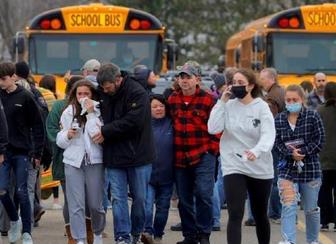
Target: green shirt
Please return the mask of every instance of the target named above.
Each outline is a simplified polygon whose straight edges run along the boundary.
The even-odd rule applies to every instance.
[[[65,178],[64,172],[63,157],[63,152],[64,150],[60,148],[56,145],[56,140],[57,134],[60,130],[60,120],[62,113],[65,108],[67,101],[68,100],[62,99],[64,100],[59,100],[55,102],[54,103],[51,110],[48,115],[46,122],[46,126],[47,134],[48,139],[52,145],[53,160],[52,167],[52,171],[53,179],[56,180],[64,180]]]

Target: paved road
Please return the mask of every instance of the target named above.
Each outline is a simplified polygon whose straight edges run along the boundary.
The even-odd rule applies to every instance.
[[[60,210],[48,210],[41,220],[39,227],[35,228],[33,234],[34,240],[34,244],[62,244],[66,243],[66,239],[63,234],[64,230],[62,215]],[[172,210],[171,209],[163,244],[174,244],[182,238],[181,233],[179,232],[173,232],[169,230],[170,225],[176,223],[179,219],[177,210]],[[226,230],[227,214],[226,210],[222,210],[222,230],[219,232],[213,232],[211,239],[211,244],[226,244]],[[243,237],[242,244],[257,244],[257,241],[254,227],[247,227],[243,226]],[[107,216],[107,225],[105,230],[108,234],[108,238],[103,240],[105,244],[110,243],[110,244],[114,243],[112,233],[112,215],[110,210]],[[336,244],[336,232],[321,232],[321,244]],[[305,244],[305,237],[302,210],[299,213],[298,236],[298,244]],[[280,226],[272,223],[272,235],[271,244],[277,244],[280,239]],[[4,239],[3,242],[8,243],[8,239]],[[50,204],[49,200],[46,204]]]

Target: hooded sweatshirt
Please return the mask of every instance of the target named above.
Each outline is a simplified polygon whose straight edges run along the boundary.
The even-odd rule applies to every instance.
[[[18,153],[29,154],[35,158],[40,159],[42,154],[44,142],[44,126],[39,109],[33,98],[31,93],[18,85],[15,91],[8,93],[4,90],[0,90],[0,97],[2,101],[8,125],[8,149],[14,153]]]
[[[208,123],[208,130],[210,134],[215,134],[223,132],[220,142],[220,150],[222,169],[223,175],[236,174],[243,174],[253,178],[262,179],[272,179],[274,174],[272,154],[271,153],[275,138],[275,128],[273,116],[267,103],[260,98],[255,99],[247,105],[243,104],[236,98],[225,103],[220,99],[212,109]],[[257,157],[255,161],[248,160],[244,157],[246,149],[250,151]]]
[[[151,94],[152,93],[151,89],[154,87],[149,86],[148,83],[148,79],[152,71],[149,69],[145,67],[139,66],[134,69],[134,79],[140,83],[145,89],[147,92],[147,93]]]

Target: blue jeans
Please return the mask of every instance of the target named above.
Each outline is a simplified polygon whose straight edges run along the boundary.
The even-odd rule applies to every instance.
[[[224,193],[223,175],[222,177],[221,166],[219,163],[218,167],[218,171],[217,180],[215,183],[214,188],[212,201],[213,203],[213,226],[216,227],[220,227],[221,209],[221,203],[222,205],[220,193],[221,189]]]
[[[223,206],[226,202],[226,198],[224,188],[224,180],[221,168],[221,164],[219,164],[218,174],[217,178],[217,182],[216,182],[219,195],[220,201],[220,205]]]
[[[213,226],[213,217],[212,200],[214,185],[215,162],[215,158],[212,154],[206,153],[201,157],[201,161],[197,164],[191,167],[185,168],[176,168],[175,174],[176,178],[177,190],[179,201],[178,207],[182,225],[183,235],[189,238],[196,238],[198,234],[210,234]],[[195,198],[195,204],[196,214],[194,208],[194,196]]]
[[[148,190],[146,200],[146,213],[145,232],[149,233],[155,237],[162,237],[164,234],[164,229],[166,225],[168,218],[170,204],[170,200],[172,196],[173,188],[173,184],[170,184],[158,186],[153,186],[149,183]],[[153,224],[153,212],[154,202],[156,211]]]
[[[246,200],[246,204],[247,212],[248,220],[256,221],[254,219],[253,213],[252,215],[251,203],[248,195],[248,198]]]
[[[26,232],[31,233],[31,208],[28,193],[27,187],[28,173],[28,166],[30,162],[27,155],[15,155],[9,152],[5,154],[5,160],[0,166],[0,198],[3,205],[11,221],[17,221],[19,217],[16,207],[13,201],[10,197],[9,191],[10,187],[10,174],[12,169],[14,174],[16,194],[20,207],[20,212],[22,220],[23,227],[22,232],[24,233]]]
[[[110,188],[109,188],[111,181],[108,175],[108,169],[105,169],[104,178],[105,178],[104,180],[104,184],[103,201],[103,207],[105,211],[106,212],[107,212],[108,206],[111,204],[109,198],[108,199],[109,192],[108,192]]]
[[[121,240],[130,241],[130,234],[137,237],[144,230],[145,218],[145,209],[146,193],[151,173],[152,165],[149,164],[144,166],[124,168],[115,168],[107,169],[107,175],[111,183],[113,217],[114,225],[114,236],[115,240]],[[128,185],[132,197],[131,216],[129,216],[128,203]]]
[[[279,194],[279,190],[277,184],[278,178],[278,174],[277,165],[279,160],[278,155],[278,154],[273,148],[272,152],[274,169],[274,176],[271,193],[270,198],[268,213],[269,217],[273,219],[277,219],[281,218],[281,204]]]
[[[313,181],[306,183],[294,183],[291,181],[283,179],[279,179],[278,182],[280,197],[282,205],[281,228],[282,235],[283,239],[291,243],[296,243],[296,218],[297,212],[298,202],[301,198],[304,204],[304,208],[306,225],[306,237],[307,243],[318,242],[318,238],[320,227],[320,210],[317,203],[318,199],[319,190],[321,185],[321,179],[317,179]]]

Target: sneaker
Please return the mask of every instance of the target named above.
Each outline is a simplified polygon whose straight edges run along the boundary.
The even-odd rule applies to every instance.
[[[292,244],[290,242],[286,241],[281,241],[277,244]]]
[[[212,231],[221,231],[221,227],[219,226],[213,226],[212,229]]]
[[[321,229],[319,230],[324,231],[328,231],[329,230],[329,226],[326,224],[322,224],[321,227]]]
[[[173,225],[170,227],[171,231],[182,231],[182,227],[181,223],[177,223],[179,224]]]
[[[153,244],[154,242],[153,243],[153,238],[151,234],[144,232],[143,234],[142,232],[141,239],[142,243],[147,244]]]
[[[254,220],[250,219],[249,219],[245,221],[244,224],[246,226],[256,226],[256,224]]]
[[[4,237],[8,236],[8,231],[1,231],[1,236],[6,236]]]
[[[41,219],[42,215],[45,214],[45,209],[42,207],[40,207],[34,214],[34,221],[37,222]]]
[[[128,244],[131,243],[127,241],[122,239],[120,239],[116,241],[116,244]]]
[[[140,235],[138,236],[132,236],[132,239],[131,244],[140,244],[141,243],[140,239]]]
[[[33,241],[31,235],[29,233],[25,232],[24,234],[23,232],[22,239],[22,244],[33,244]]]
[[[53,204],[51,208],[53,210],[62,210],[63,208],[60,204],[54,203]]]
[[[77,243],[78,244],[84,244],[86,243],[82,240],[78,240]]]
[[[94,234],[94,239],[93,244],[103,244],[103,239],[102,234],[98,235]]]
[[[102,235],[103,240],[104,239],[109,237],[109,235],[105,232],[103,230]]]
[[[13,242],[15,242],[20,239],[21,236],[22,224],[20,217],[17,221],[10,221],[10,228],[8,232],[8,238],[10,243]]]
[[[281,224],[281,218],[276,219],[274,218],[270,218],[270,222],[276,224]]]
[[[130,240],[126,239],[124,239],[121,237],[120,237],[116,240],[116,244],[130,244],[131,243]]]

